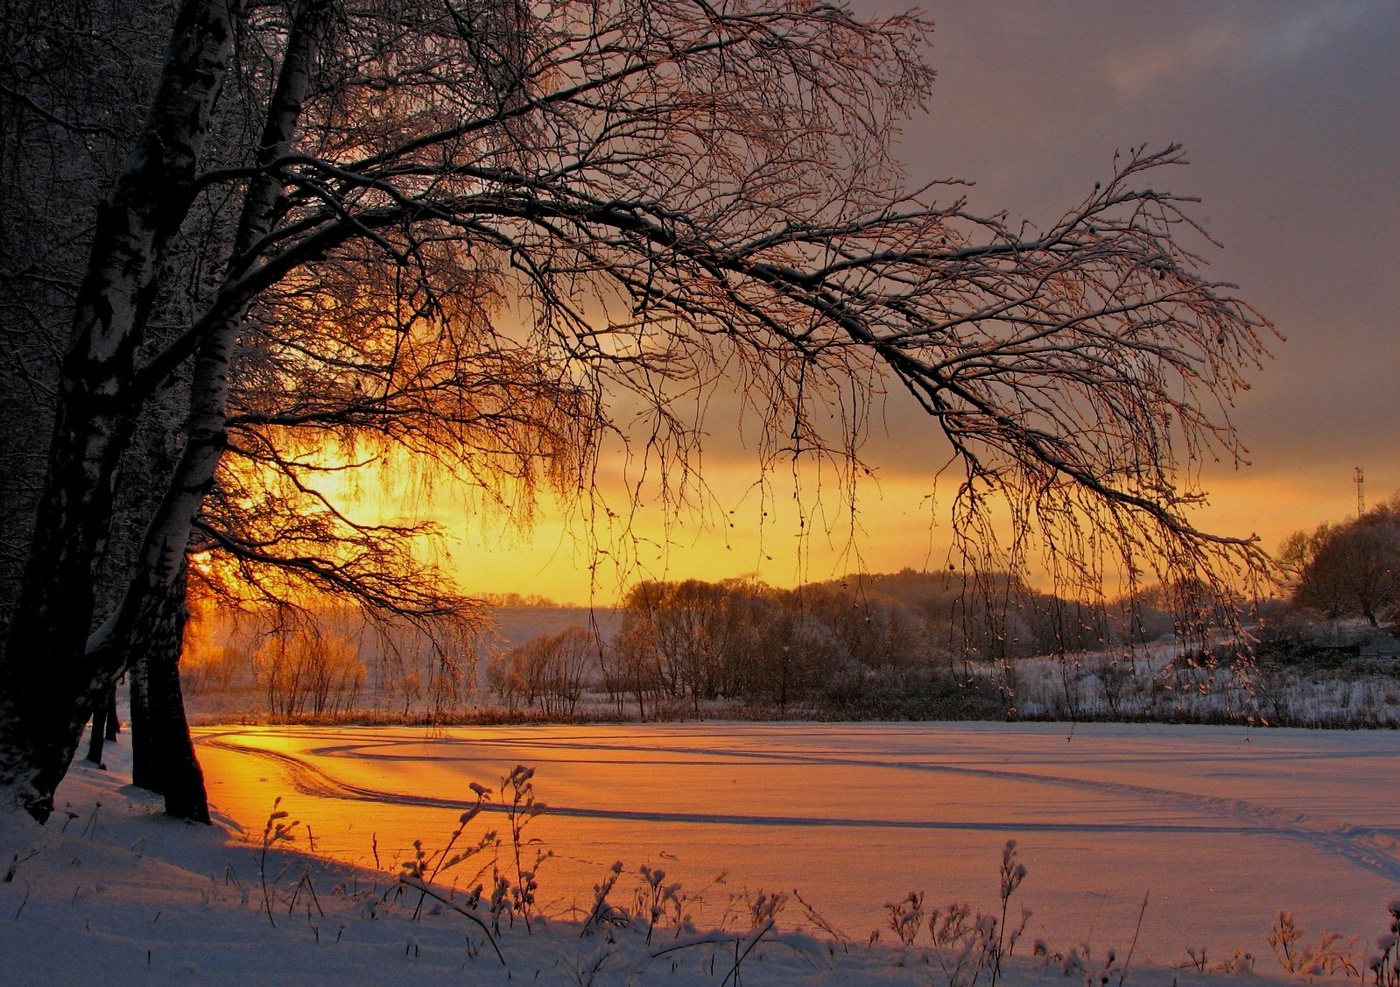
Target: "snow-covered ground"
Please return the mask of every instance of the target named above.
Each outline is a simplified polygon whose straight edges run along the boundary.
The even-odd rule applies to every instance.
[[[1196,666],[1181,659],[1178,645],[1158,641],[1132,653],[1106,652],[1033,657],[1004,664],[987,664],[976,669],[979,677],[1000,683],[1013,694],[1019,716],[1031,719],[1137,721],[1215,723],[1247,722],[1254,716],[1273,726],[1348,728],[1400,727],[1400,664],[1393,659],[1357,661],[1331,667],[1265,662],[1246,668]]]
[[[1115,983],[1132,947],[1128,984],[1155,987],[1198,980],[1192,950],[1214,980],[1248,951],[1257,974],[1284,977],[1265,939],[1280,908],[1295,913],[1307,947],[1328,930],[1361,935],[1353,953],[1361,961],[1390,922],[1385,902],[1400,896],[1400,818],[1393,807],[1400,735],[1111,725],[991,724],[714,724],[449,730],[431,738],[410,728],[207,728],[199,746],[222,823],[213,829],[173,823],[123,781],[125,747],[114,749],[107,773],[80,763],[60,791],[60,810],[43,830],[16,814],[0,813],[0,845],[12,874],[0,887],[0,983],[537,983],[562,984],[972,984],[976,966],[931,948],[926,927],[910,948],[900,947],[883,905],[923,891],[925,913],[957,900],[999,917],[998,870],[1007,838],[1029,871],[1007,910],[1014,926],[1024,905],[1034,911],[1000,983],[1067,983],[1101,983],[1111,950]],[[430,870],[474,796],[470,781],[494,786],[516,764],[535,765],[535,795],[551,808],[525,825],[525,866],[543,849],[531,932],[504,913],[499,958],[474,919],[459,913],[477,858],[437,876],[448,905],[435,905],[395,880],[419,839]],[[625,864],[609,900],[631,924],[581,938],[581,923],[614,860]],[[650,910],[637,902],[641,864],[668,872],[657,886],[672,889],[647,943]],[[488,827],[507,835],[507,816],[488,811],[470,822],[455,849],[474,844]],[[279,841],[261,858],[275,798],[296,842]],[[499,867],[515,878],[508,838]],[[771,894],[787,896],[768,924]],[[490,925],[489,900],[471,912]],[[1031,956],[1034,940],[1044,941],[1049,957]]]

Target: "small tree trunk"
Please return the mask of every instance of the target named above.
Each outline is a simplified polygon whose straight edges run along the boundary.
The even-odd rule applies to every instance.
[[[105,765],[102,762],[103,747],[106,736],[106,724],[108,713],[108,706],[104,703],[94,707],[88,748],[86,756],[86,760],[105,769]]]
[[[117,685],[114,681],[108,691],[106,705],[105,730],[105,740],[110,743],[117,740],[121,727],[121,722],[118,715],[117,698]]]
[[[104,742],[115,742],[120,725],[117,715],[116,702],[116,686],[115,682],[108,688],[106,700],[94,705],[91,726],[91,732],[86,760],[105,769],[102,759]]]
[[[186,612],[181,605],[178,614],[168,626],[169,636],[147,659],[147,697],[152,750],[158,752],[166,812],[173,817],[207,824],[211,822],[203,775],[194,750],[184,706],[178,664]]]

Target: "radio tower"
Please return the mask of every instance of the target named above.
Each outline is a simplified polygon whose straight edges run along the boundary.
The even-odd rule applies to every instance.
[[[1354,474],[1353,478],[1356,485],[1357,493],[1357,502],[1358,520],[1363,516],[1365,507],[1364,494],[1364,472],[1362,468],[1358,466],[1354,468]]]

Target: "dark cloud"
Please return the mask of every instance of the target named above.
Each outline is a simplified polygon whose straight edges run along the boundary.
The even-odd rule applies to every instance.
[[[1391,2],[1243,3],[1004,2],[946,3],[928,10],[937,28],[930,58],[940,74],[928,114],[907,126],[903,153],[913,176],[971,178],[973,205],[1045,223],[1056,217],[1107,172],[1115,149],[1182,143],[1192,164],[1163,178],[1161,186],[1203,199],[1196,214],[1224,247],[1207,253],[1214,276],[1240,284],[1242,296],[1275,322],[1285,337],[1234,413],[1262,485],[1284,482],[1335,493],[1338,516],[1354,505],[1351,466],[1365,465],[1374,496],[1400,488],[1400,252],[1400,4]],[[893,12],[900,4],[864,2],[856,10]],[[1299,517],[1294,526],[1311,525],[1324,517]]]

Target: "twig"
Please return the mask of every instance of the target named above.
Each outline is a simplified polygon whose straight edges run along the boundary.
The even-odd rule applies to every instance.
[[[474,913],[464,908],[456,902],[444,896],[421,881],[408,875],[400,875],[399,880],[401,884],[415,889],[433,898],[462,915],[474,923],[482,930],[503,966],[507,965],[496,941],[487,925]]]
[[[98,813],[102,806],[102,802],[96,801],[95,805],[91,816],[81,835],[89,837],[91,839],[95,839],[97,834]]]
[[[14,879],[19,865],[39,855],[41,850],[36,848],[32,850],[22,858],[19,853],[15,853],[11,863],[3,878],[3,883],[11,883]]]
[[[769,919],[761,929],[756,934],[751,936],[741,955],[738,951],[738,944],[743,940],[736,940],[736,956],[734,966],[721,983],[720,987],[727,987],[731,979],[738,983],[738,973],[742,963],[768,932],[772,930],[775,924],[774,920]]]
[[[846,935],[832,925],[811,906],[795,888],[792,894],[803,908],[808,918],[822,931],[841,944],[845,952],[849,954],[850,939]]]
[[[729,937],[695,939],[674,944],[651,953],[651,958],[655,960],[670,953],[708,945],[716,946],[726,944],[732,941]]]
[[[1148,900],[1150,888],[1145,893],[1135,929],[1134,935],[1118,981],[1118,987],[1122,987],[1127,974],[1139,935]]]
[[[293,890],[288,912],[289,916],[295,907],[301,890],[304,886],[307,890],[318,912],[323,918],[325,914],[313,885],[311,875],[308,869],[303,875]]]

